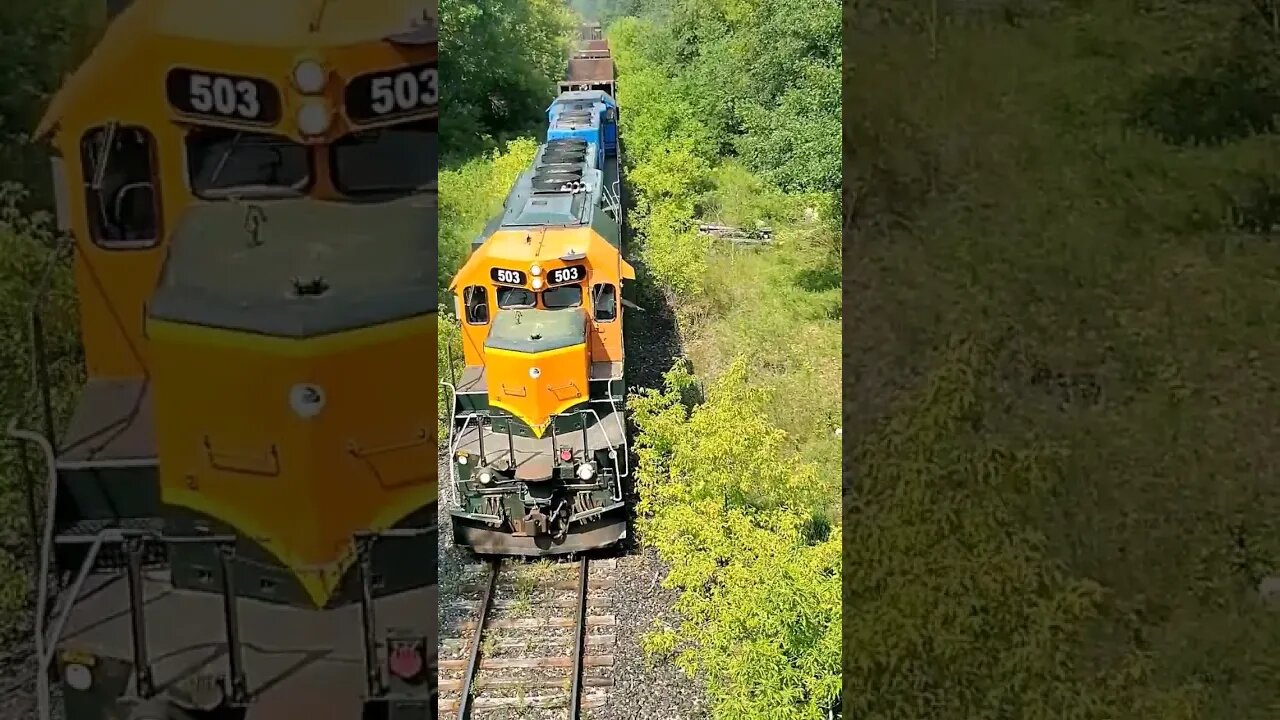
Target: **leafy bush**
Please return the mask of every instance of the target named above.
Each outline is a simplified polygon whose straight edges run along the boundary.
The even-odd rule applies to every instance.
[[[44,430],[33,393],[30,318],[37,291],[47,283],[48,289],[41,307],[56,426],[69,414],[81,380],[81,359],[71,273],[66,254],[55,252],[56,244],[47,215],[25,216],[18,208],[25,202],[25,191],[10,184],[0,189],[0,338],[0,366],[9,369],[0,379],[0,429],[16,417],[21,429]],[[0,441],[0,637],[6,636],[17,623],[29,599],[32,547],[26,496],[28,477],[24,472],[24,458],[37,485],[37,504],[44,499],[45,458],[32,447],[24,452],[7,436]]]
[[[482,231],[485,225],[502,207],[520,172],[528,168],[537,150],[537,143],[528,137],[509,141],[504,148],[473,159],[453,170],[442,170],[439,175],[439,194],[440,218],[438,290],[441,298],[449,297],[448,286],[469,253],[472,240]]]
[[[693,379],[681,365],[668,374],[664,390],[647,390],[633,397],[629,405],[640,433],[636,444],[641,536],[672,566],[665,583],[684,590],[676,605],[683,619],[678,631],[677,665],[707,677],[715,718],[820,720],[840,690],[840,614],[839,601],[840,529],[832,529],[815,510],[829,500],[835,473],[829,466],[805,461],[788,450],[788,438],[765,420],[766,394],[750,385],[745,363],[736,363],[709,387],[706,402],[690,410],[681,401]],[[671,652],[675,638],[661,629],[645,642],[651,652]]]

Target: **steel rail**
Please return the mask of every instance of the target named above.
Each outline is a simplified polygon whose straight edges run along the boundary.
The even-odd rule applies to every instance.
[[[568,699],[569,707],[569,720],[578,720],[582,687],[582,680],[585,648],[589,562],[588,558],[584,557],[580,560],[579,571],[579,580],[574,654],[573,659],[572,681],[570,695]]]
[[[463,680],[458,711],[458,720],[469,720],[471,711],[472,697],[472,684],[479,668],[481,640],[490,609],[493,604],[497,583],[501,569],[501,559],[492,559],[490,563],[490,575],[488,584],[483,597],[477,622],[471,641],[470,655],[467,668]]]

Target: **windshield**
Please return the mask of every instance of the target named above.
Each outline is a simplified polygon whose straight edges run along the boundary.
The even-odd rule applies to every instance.
[[[570,285],[560,287],[550,288],[542,292],[543,306],[547,309],[561,309],[577,307],[582,304],[582,287],[578,285]]]
[[[498,287],[497,294],[498,306],[503,309],[520,308],[531,308],[535,307],[536,298],[533,292],[524,288],[508,287]]]
[[[347,135],[332,145],[332,160],[334,185],[342,193],[350,196],[373,195],[402,195],[436,187],[438,162],[437,153],[437,120],[423,120]]]
[[[227,198],[233,196],[288,197],[306,194],[311,182],[310,154],[307,148],[284,137],[258,133],[211,128],[199,128],[191,131],[186,140],[188,171],[191,188],[198,197],[209,199]]]

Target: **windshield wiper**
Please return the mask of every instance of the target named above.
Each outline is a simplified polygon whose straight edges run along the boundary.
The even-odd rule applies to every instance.
[[[237,131],[221,158],[210,179],[209,184],[215,185],[219,177],[239,143],[244,134],[242,131]]]

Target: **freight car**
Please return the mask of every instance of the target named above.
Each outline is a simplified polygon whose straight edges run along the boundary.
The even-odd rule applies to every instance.
[[[137,0],[108,3],[109,22],[97,46],[54,98],[37,134],[52,143],[59,227],[71,237],[86,377],[66,428],[56,428],[48,382],[38,386],[45,410],[42,430],[8,429],[44,452],[48,465],[36,633],[39,718],[50,718],[50,681],[59,678],[65,720],[165,720],[171,718],[435,718],[436,388],[427,373],[436,351],[437,16],[434,1],[392,0],[372,4],[321,0]],[[37,369],[44,365],[39,314],[33,320]]]
[[[450,284],[461,325],[464,365],[460,377],[446,384],[451,394],[450,473],[458,504],[450,509],[455,543],[480,554],[535,556],[571,553],[616,545],[627,536],[628,513],[623,481],[629,476],[629,444],[624,412],[626,399],[622,283],[636,277],[624,256],[625,212],[615,79],[606,43],[604,51],[581,48],[570,60],[567,80],[548,110],[547,141],[538,148],[531,167],[520,174],[500,213],[473,243],[469,256]],[[599,44],[598,26],[592,33]]]

